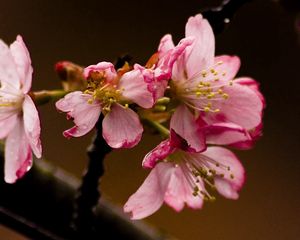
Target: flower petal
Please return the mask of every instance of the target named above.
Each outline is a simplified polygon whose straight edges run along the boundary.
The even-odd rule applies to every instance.
[[[103,131],[103,137],[111,148],[129,148],[133,147],[138,144],[142,136],[143,128],[140,122],[138,115],[134,111],[129,108],[126,108],[118,104],[114,104],[111,109],[111,110],[104,118],[102,123]]]
[[[40,122],[38,112],[33,101],[32,100],[30,96],[26,95],[25,96],[23,104],[23,115],[25,132],[28,139],[30,145],[34,153],[37,158],[40,158],[42,153],[42,149],[40,137],[41,128],[40,127]]]
[[[175,48],[175,46],[173,42],[172,37],[170,34],[166,34],[160,41],[160,43],[158,49],[159,58],[163,58],[165,54],[166,54],[171,50],[174,48]]]
[[[256,93],[260,98],[263,103],[264,109],[266,106],[266,102],[264,97],[260,91],[260,84],[258,82],[251,78],[247,77],[240,77],[242,78],[237,78],[234,80],[235,82],[236,83],[247,86],[256,92]]]
[[[143,167],[148,168],[154,168],[158,161],[165,159],[167,156],[174,152],[175,148],[172,145],[169,139],[163,141],[145,156],[142,163]]]
[[[194,38],[192,37],[186,37],[188,38],[183,38],[178,44],[177,46],[170,50],[165,54],[163,56],[160,60],[159,58],[158,66],[155,70],[155,75],[158,80],[164,79],[168,79],[167,80],[171,78],[173,66],[176,62],[182,55],[188,47],[192,45],[194,42]],[[180,71],[182,71],[181,68]]]
[[[205,118],[205,121],[209,123],[214,122],[231,122],[240,126],[248,130],[252,129],[256,127],[261,124],[262,118],[263,103],[261,99],[254,90],[246,86],[236,83],[231,86],[224,86],[223,90],[229,97],[228,99],[215,102],[214,107],[219,109],[221,111],[218,113],[208,113]]]
[[[180,136],[187,141],[188,147],[190,151],[199,152],[205,150],[206,147],[204,134],[201,132],[195,119],[193,115],[186,106],[182,104],[183,105],[178,106],[171,119],[170,126],[171,130],[172,129]]]
[[[15,62],[19,77],[20,80],[22,85],[22,89],[23,93],[27,93],[30,90],[31,86],[33,69],[31,65],[31,60],[30,55],[26,46],[21,36],[19,35],[18,35],[15,42],[13,42],[10,46],[10,50]]]
[[[122,96],[136,103],[140,106],[144,108],[150,108],[153,106],[154,102],[153,96],[151,92],[148,87],[148,85],[144,80],[144,76],[143,76],[141,71],[137,70],[133,70],[131,71],[126,73],[121,77],[120,82],[118,88],[123,90],[122,91]]]
[[[101,108],[100,104],[96,101],[89,103],[88,102],[92,97],[91,95],[85,94],[79,91],[78,91],[67,94],[63,99],[60,99],[56,104],[57,109],[64,112],[68,112],[67,116],[74,119],[75,126],[72,128],[67,130],[63,133],[65,137],[69,138],[70,137],[79,137],[84,135],[88,133],[95,125],[99,118],[101,112]]]
[[[235,56],[221,55],[223,56],[216,56],[214,61],[215,65],[213,68],[218,74],[222,75],[222,80],[224,81],[228,81],[234,79],[240,67],[240,61],[239,57]]]
[[[185,203],[190,207],[194,209],[201,209],[203,205],[203,199],[200,195],[196,196],[193,195],[193,191],[187,181],[186,176],[185,176],[181,167],[174,167],[175,169],[174,173],[173,173],[165,195],[165,202],[176,211],[178,212],[182,210],[185,204]]]
[[[227,145],[236,144],[247,141],[247,142],[253,140],[248,132],[248,131],[238,125],[231,123],[226,123],[222,122],[220,123],[215,123],[207,126],[203,128],[203,131],[205,131],[206,139],[206,143],[208,144]]]
[[[17,67],[15,63],[10,50],[6,44],[0,39],[0,80],[2,89],[4,87],[9,90],[13,92],[18,92],[18,91],[20,87],[20,78],[18,74]]]
[[[19,118],[16,123],[14,128],[9,134],[6,140],[5,147],[5,181],[8,183],[13,183],[20,178],[31,168],[32,164],[32,155],[31,148],[26,136],[24,129],[23,123],[23,119]]]
[[[17,114],[9,114],[11,115],[7,115],[7,117],[2,120],[1,118],[0,123],[0,139],[2,139],[6,137],[14,127],[16,123],[17,118]],[[1,114],[2,116],[2,113]]]
[[[124,211],[131,214],[131,219],[141,219],[147,217],[157,211],[161,206],[163,204],[165,193],[169,184],[171,177],[174,170],[173,164],[169,163],[159,163],[150,173],[138,190],[130,197],[124,206]]]
[[[99,62],[99,63],[95,65],[91,65],[85,68],[83,73],[85,78],[88,78],[92,71],[93,72],[102,72],[102,70],[105,74],[105,79],[107,82],[111,82],[115,80],[117,76],[117,72],[116,71],[113,64],[109,62]]]
[[[257,128],[252,129],[248,132],[250,136],[250,139],[238,142],[236,142],[229,145],[232,147],[233,147],[241,149],[248,149],[252,148],[257,140],[262,136],[262,131],[263,125],[261,122],[261,124],[256,127]]]
[[[220,147],[208,147],[206,151],[201,154],[212,159],[216,161],[221,165],[221,164],[229,168],[229,170],[226,168],[218,167],[214,164],[208,163],[211,167],[211,168],[216,170],[217,174],[224,174],[224,177],[215,177],[215,185],[219,193],[225,197],[231,199],[237,199],[239,195],[237,194],[242,187],[245,181],[245,173],[244,169],[242,165],[236,156],[230,151],[224,148]]]
[[[186,25],[186,37],[192,36],[196,38],[192,46],[187,48],[185,55],[185,61],[187,74],[189,79],[191,78],[202,70],[210,66],[214,63],[215,41],[214,34],[210,25],[207,20],[203,18],[201,14],[199,14],[193,17],[190,17]]]

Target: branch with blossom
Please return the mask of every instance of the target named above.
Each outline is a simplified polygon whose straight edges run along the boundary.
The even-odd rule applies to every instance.
[[[36,106],[55,100],[58,111],[66,113],[67,119],[74,121],[74,126],[64,131],[63,135],[67,138],[84,136],[97,125],[107,145],[112,149],[133,148],[140,142],[145,125],[155,130],[164,140],[144,157],[142,166],[152,170],[141,186],[128,200],[124,206],[124,211],[134,219],[144,218],[154,213],[165,203],[177,211],[181,211],[185,205],[194,209],[201,209],[204,201],[211,201],[215,199],[214,190],[226,198],[237,199],[245,181],[245,170],[236,155],[227,148],[250,149],[262,134],[262,114],[266,103],[259,89],[259,85],[254,79],[247,77],[235,78],[241,63],[237,56],[215,56],[215,41],[212,29],[208,21],[199,14],[188,19],[185,30],[185,37],[176,46],[173,42],[171,35],[167,34],[161,40],[157,50],[145,65],[124,63],[121,67],[116,68],[113,63],[104,61],[85,67],[65,61],[56,64],[56,70],[62,80],[62,89],[57,90],[34,92],[30,91],[33,71],[29,54],[22,37],[18,36],[15,42],[9,46],[0,41],[0,138],[5,140],[5,182],[12,183],[23,177],[32,165],[32,153],[39,159],[42,154],[40,136],[41,128]]]

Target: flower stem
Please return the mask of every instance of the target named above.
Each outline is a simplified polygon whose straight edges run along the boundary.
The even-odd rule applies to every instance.
[[[143,119],[145,122],[146,123],[150,126],[156,129],[162,136],[162,137],[166,138],[169,137],[170,133],[170,131],[165,127],[161,124],[159,122],[147,119]]]
[[[52,100],[54,101],[59,99],[65,96],[68,92],[61,89],[57,89],[59,90],[44,90],[36,92],[30,92],[29,94],[32,98],[36,105],[42,105],[47,103],[51,101]]]

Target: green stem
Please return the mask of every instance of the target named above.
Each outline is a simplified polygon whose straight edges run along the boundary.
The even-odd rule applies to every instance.
[[[149,125],[157,130],[164,138],[168,138],[170,134],[170,131],[168,129],[158,122],[147,119],[144,119],[145,122]]]
[[[44,90],[36,92],[30,92],[30,95],[36,104],[37,105],[42,105],[47,103],[51,101],[55,101],[58,100],[63,97],[69,92],[62,90],[58,89],[60,90]]]

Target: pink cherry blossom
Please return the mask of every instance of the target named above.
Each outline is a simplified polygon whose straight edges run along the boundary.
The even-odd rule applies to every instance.
[[[42,151],[40,139],[40,123],[37,110],[31,98],[28,94],[31,87],[33,69],[32,69],[30,56],[21,36],[17,36],[17,40],[8,47],[1,39],[0,42],[0,80],[1,84],[0,93],[0,139],[5,138],[5,181],[8,183],[13,183],[24,175],[32,167],[32,151],[38,159],[41,157]]]
[[[195,132],[200,127],[195,125],[199,116],[208,125],[224,123],[234,124],[248,131],[253,131],[261,126],[262,112],[264,105],[264,99],[258,88],[258,84],[253,80],[245,79],[234,79],[240,66],[240,61],[238,57],[234,56],[219,56],[215,57],[215,41],[213,32],[208,22],[200,14],[189,19],[186,25],[186,37],[194,37],[193,44],[185,48],[184,52],[177,59],[174,64],[172,74],[172,79],[170,83],[171,91],[176,98],[180,101],[180,105],[176,110],[171,120],[174,124],[176,133],[183,137],[194,150],[198,152],[203,150],[204,142],[204,138],[203,134],[190,134],[185,131]],[[170,35],[166,35],[162,40],[164,43],[161,49],[162,54],[169,51],[174,48],[174,44]]]
[[[124,207],[124,211],[130,214],[132,219],[139,219],[144,218],[154,213],[161,207],[164,202],[178,212],[184,208],[185,204],[189,207],[195,209],[201,209],[203,205],[204,200],[214,200],[214,196],[212,196],[206,188],[215,188],[220,194],[229,199],[237,199],[239,190],[243,187],[245,179],[244,169],[236,156],[230,151],[222,147],[208,147],[203,153],[197,153],[186,151],[186,141],[174,132],[171,132],[171,138],[164,141],[153,150],[144,158],[143,166],[153,168],[148,176],[138,190],[129,199]]]
[[[104,113],[103,128],[103,137],[112,148],[129,148],[134,146],[140,141],[143,130],[142,126],[136,113],[128,107],[128,103],[134,102],[143,107],[152,107],[152,94],[148,90],[143,78],[139,71],[135,70],[127,72],[120,77],[114,68],[113,64],[108,62],[101,62],[96,65],[91,65],[84,69],[84,74],[88,82],[88,86],[85,92],[78,91],[70,93],[56,103],[56,107],[61,111],[66,112],[68,117],[74,119],[75,126],[65,131],[63,136],[70,137],[79,137],[84,135],[90,131],[95,125],[102,111]]]

